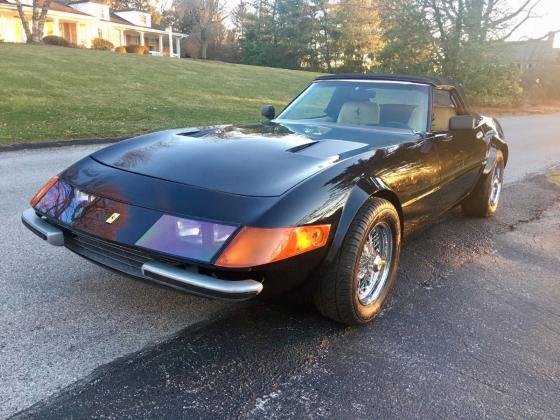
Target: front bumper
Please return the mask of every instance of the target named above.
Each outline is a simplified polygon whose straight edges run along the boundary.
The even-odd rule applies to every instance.
[[[243,280],[224,280],[196,272],[196,266],[190,270],[174,265],[170,262],[157,261],[148,253],[105,241],[95,237],[67,231],[52,224],[37,215],[33,208],[29,208],[22,213],[22,223],[38,236],[55,246],[65,246],[74,252],[96,263],[129,275],[174,288],[181,291],[201,296],[231,300],[246,300],[254,297],[262,291],[263,287],[261,282],[249,279]]]
[[[38,216],[33,208],[27,208],[22,214],[22,223],[35,234],[45,240],[52,245],[57,246],[64,246],[64,238],[63,231],[47,222]]]

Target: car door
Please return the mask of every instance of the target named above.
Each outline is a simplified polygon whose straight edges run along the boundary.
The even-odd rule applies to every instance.
[[[431,130],[441,162],[440,191],[438,195],[440,199],[439,205],[442,210],[446,210],[456,204],[472,190],[481,172],[484,158],[485,143],[477,133],[477,129],[467,130],[449,130],[449,120],[455,116],[468,114],[459,96],[452,90],[433,88],[432,110],[433,114]]]

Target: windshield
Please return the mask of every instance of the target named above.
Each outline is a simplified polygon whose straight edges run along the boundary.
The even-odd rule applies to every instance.
[[[309,120],[333,123],[344,125],[352,125],[409,129],[415,132],[425,132],[427,128],[429,103],[429,87],[425,85],[409,83],[374,81],[351,81],[333,80],[316,82],[311,85],[298,97],[279,115],[278,120]]]

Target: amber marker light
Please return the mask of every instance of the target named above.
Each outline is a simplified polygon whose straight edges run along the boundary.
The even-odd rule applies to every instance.
[[[33,197],[30,201],[30,203],[31,207],[35,207],[41,200],[46,193],[58,182],[59,178],[58,176],[54,176],[48,180],[39,190]]]
[[[221,254],[215,264],[222,267],[233,268],[249,267],[261,265],[281,260],[323,247],[327,244],[331,225],[313,225],[309,226],[282,228],[265,228],[243,227]]]

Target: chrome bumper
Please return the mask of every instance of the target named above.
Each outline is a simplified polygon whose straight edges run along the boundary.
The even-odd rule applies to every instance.
[[[199,295],[210,297],[232,300],[244,300],[252,298],[259,294],[263,288],[262,283],[254,280],[241,280],[237,281],[223,280],[191,271],[186,270],[156,261],[148,261],[142,265],[142,272],[143,276],[153,281],[164,284]]]
[[[29,208],[22,213],[22,223],[34,233],[52,245],[57,246],[64,246],[64,236],[62,230],[50,224],[36,214],[34,208]]]
[[[94,255],[85,254],[83,250],[81,252],[73,250],[84,257],[106,266],[136,277],[140,277],[161,284],[172,287],[181,291],[207,297],[231,300],[246,300],[254,297],[262,291],[263,284],[255,280],[241,280],[237,281],[223,280],[191,271],[168,264],[153,260],[148,261],[137,267],[136,272],[127,272],[121,267],[115,266],[110,259],[99,259],[99,252]],[[63,231],[47,222],[36,214],[34,208],[29,208],[22,213],[22,221],[24,225],[37,235],[52,245],[59,246],[65,245]],[[70,239],[67,246],[73,251]]]

